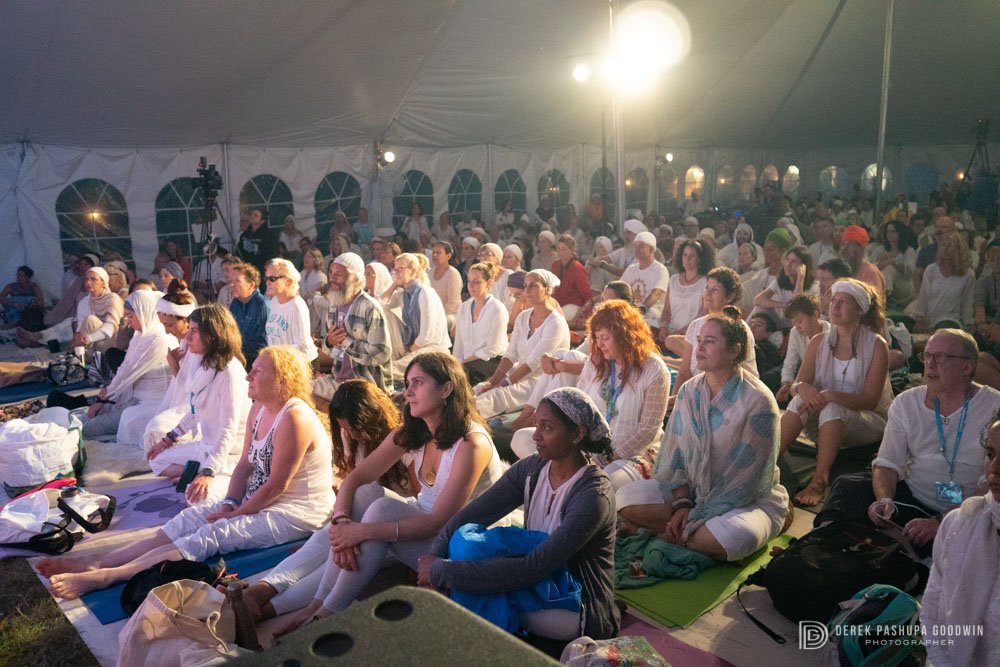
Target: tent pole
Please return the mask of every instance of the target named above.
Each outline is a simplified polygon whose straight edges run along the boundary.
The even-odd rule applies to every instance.
[[[611,98],[611,110],[616,159],[616,188],[617,210],[616,229],[620,235],[623,235],[623,224],[626,214],[624,162],[624,148],[622,110],[618,94],[613,91]],[[620,0],[609,0],[609,16],[611,52],[615,51],[615,22],[620,10]]]
[[[489,189],[488,209],[484,206],[483,208],[488,210],[489,219],[495,221],[495,183],[493,175],[493,159],[492,142],[487,143],[487,181]],[[485,220],[481,221],[485,227],[492,229],[492,225],[486,225]],[[484,216],[483,211],[480,216]]]
[[[227,214],[230,221],[234,220],[234,216],[232,215],[231,200],[231,178],[229,152],[229,142],[223,142],[223,157],[225,164],[225,179],[224,186],[226,189],[226,194]],[[238,222],[239,217],[236,218]]]
[[[881,219],[883,196],[883,181],[885,141],[889,92],[894,8],[894,0],[887,0],[884,33],[884,52],[882,76],[880,115],[876,162],[876,173],[874,186],[875,192],[875,201],[873,222]]]

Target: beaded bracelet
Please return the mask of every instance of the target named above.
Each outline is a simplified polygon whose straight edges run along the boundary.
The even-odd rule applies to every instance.
[[[686,497],[682,497],[674,500],[671,505],[673,510],[677,510],[686,508],[689,509],[693,507],[694,503],[692,499]]]

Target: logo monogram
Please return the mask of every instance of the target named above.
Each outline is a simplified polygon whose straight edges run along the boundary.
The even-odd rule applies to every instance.
[[[809,650],[819,649],[826,645],[829,639],[829,633],[825,624],[817,621],[806,620],[799,622],[799,628],[798,637],[800,649]]]

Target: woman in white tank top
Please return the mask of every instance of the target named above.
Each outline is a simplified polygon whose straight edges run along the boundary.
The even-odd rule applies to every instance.
[[[447,353],[419,354],[407,367],[403,426],[393,430],[376,450],[359,463],[340,486],[328,538],[328,555],[322,579],[311,603],[276,632],[276,636],[293,631],[305,623],[347,608],[372,580],[389,553],[413,569],[443,525],[471,499],[479,495],[501,476],[504,469],[481,417],[477,414],[473,395],[459,361]],[[404,498],[377,484],[379,477],[398,461],[406,462],[419,484],[417,498]]]

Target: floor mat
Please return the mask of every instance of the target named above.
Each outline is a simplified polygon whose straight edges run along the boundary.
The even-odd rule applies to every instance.
[[[626,612],[622,617],[620,636],[643,636],[656,651],[674,667],[733,667],[731,663],[719,657],[690,645],[672,636],[668,632]]]
[[[787,535],[781,535],[770,542],[750,558],[748,564],[742,565],[725,563],[716,565],[703,572],[694,580],[668,580],[645,588],[621,590],[616,592],[618,598],[651,619],[666,626],[686,628],[735,592],[740,583],[770,560],[770,549],[775,546],[786,547],[792,538]]]
[[[242,578],[273,568],[303,544],[305,539],[270,547],[230,553],[224,556],[227,572],[236,573]],[[120,604],[120,597],[126,583],[122,582],[108,588],[86,594],[81,599],[103,626],[127,618]],[[217,556],[205,561],[213,566],[221,558]]]
[[[88,381],[57,387],[48,382],[42,382],[24,383],[0,388],[0,404],[22,401],[33,398],[48,396],[50,392],[56,389],[67,393],[86,389],[92,386]]]

